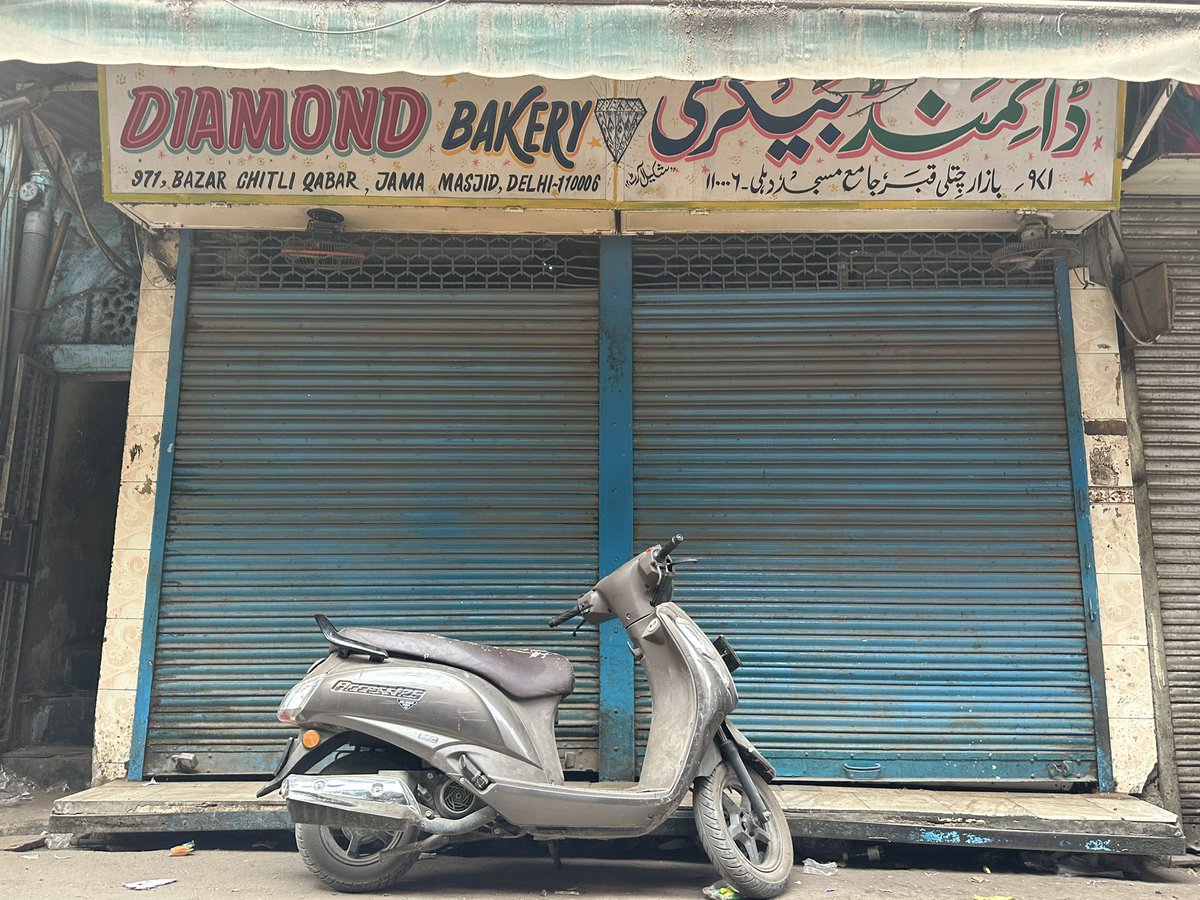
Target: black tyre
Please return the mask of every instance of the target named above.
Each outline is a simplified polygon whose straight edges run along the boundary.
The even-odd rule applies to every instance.
[[[295,828],[297,848],[307,868],[325,884],[336,891],[352,893],[375,892],[395,886],[417,861],[419,854],[381,855],[416,840],[420,829],[410,828],[397,832],[342,828],[299,823]],[[327,774],[364,774],[379,771],[379,754],[352,753],[335,761],[322,771]]]
[[[744,895],[751,898],[773,898],[787,889],[793,861],[792,841],[783,809],[776,795],[757,773],[749,773],[772,816],[765,826],[758,825],[747,797],[737,776],[724,761],[711,775],[696,779],[693,790],[694,816],[699,836],[706,852],[723,879]]]

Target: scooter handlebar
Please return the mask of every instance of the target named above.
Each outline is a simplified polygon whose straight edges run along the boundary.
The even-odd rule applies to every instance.
[[[678,546],[683,542],[684,538],[682,534],[677,534],[663,544],[655,555],[655,561],[662,564]]]
[[[583,611],[578,604],[571,609],[557,615],[549,621],[549,627],[554,628],[563,624],[575,617],[582,614]]]

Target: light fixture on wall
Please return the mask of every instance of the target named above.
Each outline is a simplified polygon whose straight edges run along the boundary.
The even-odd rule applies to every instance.
[[[303,270],[344,272],[360,269],[367,255],[347,237],[343,224],[345,218],[339,213],[327,209],[315,208],[307,211],[308,223],[305,231],[301,234],[287,239],[283,242],[280,252],[295,268]]]

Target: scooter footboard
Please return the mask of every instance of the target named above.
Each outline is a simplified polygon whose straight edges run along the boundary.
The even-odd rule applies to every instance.
[[[682,797],[667,792],[639,790],[634,786],[616,789],[585,787],[578,785],[542,785],[498,780],[479,796],[512,824],[542,835],[551,832],[568,836],[634,837],[653,831],[678,805]]]

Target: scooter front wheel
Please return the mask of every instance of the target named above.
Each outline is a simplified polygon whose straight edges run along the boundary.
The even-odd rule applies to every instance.
[[[750,775],[771,814],[770,821],[761,826],[755,818],[749,799],[738,778],[726,762],[722,762],[710,776],[698,778],[693,787],[693,810],[698,833],[706,853],[723,878],[743,895],[753,898],[772,898],[782,893],[787,887],[793,861],[793,847],[784,812],[775,794],[761,777],[753,771]]]

